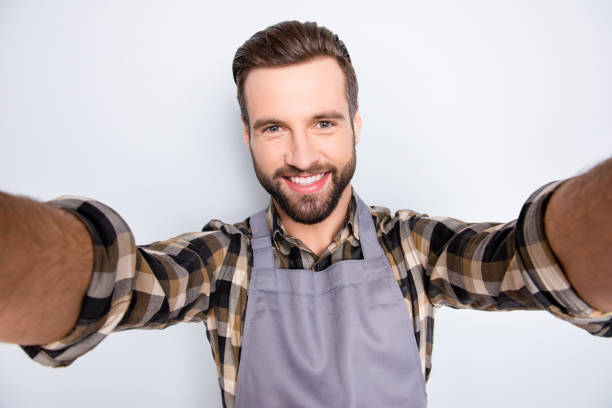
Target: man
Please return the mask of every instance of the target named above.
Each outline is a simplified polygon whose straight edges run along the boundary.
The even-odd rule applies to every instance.
[[[355,168],[355,149],[361,129],[355,76],[345,47],[334,34],[313,24],[285,22],[256,34],[238,50],[233,65],[244,127],[243,138],[251,153],[257,177],[273,198],[269,209],[233,226],[213,220],[203,231],[136,249],[127,225],[110,209],[95,201],[70,198],[53,202],[68,212],[13,197],[2,196],[3,265],[0,325],[2,340],[26,344],[25,350],[41,364],[66,365],[96,345],[111,331],[139,327],[161,328],[178,321],[204,320],[216,360],[225,406],[253,406],[424,406],[424,382],[430,371],[434,304],[488,310],[513,309],[545,309],[597,335],[612,336],[610,309],[609,245],[611,161],[578,178],[545,186],[530,197],[517,221],[506,224],[468,224],[450,219],[433,219],[405,210],[392,217],[385,210],[366,208],[349,184]],[[23,236],[33,237],[28,246],[22,243]]]

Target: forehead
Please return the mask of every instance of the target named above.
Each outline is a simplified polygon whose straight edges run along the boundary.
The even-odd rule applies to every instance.
[[[348,118],[348,104],[346,98],[346,93],[344,73],[334,58],[330,57],[321,57],[302,63],[280,67],[256,68],[249,72],[244,84],[244,94],[251,124],[260,117],[277,117],[281,119],[310,117],[324,111],[334,110],[345,113]]]

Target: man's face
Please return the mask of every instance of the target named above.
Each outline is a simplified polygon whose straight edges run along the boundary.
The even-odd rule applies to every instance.
[[[295,221],[306,224],[313,224],[323,221],[335,208],[341,195],[347,189],[355,169],[355,147],[362,126],[358,110],[351,123],[346,95],[344,74],[337,62],[331,57],[322,57],[303,63],[284,67],[256,68],[249,73],[244,84],[244,91],[250,122],[250,136],[246,123],[243,132],[244,139],[251,152],[256,174],[261,184],[272,196],[278,207]]]

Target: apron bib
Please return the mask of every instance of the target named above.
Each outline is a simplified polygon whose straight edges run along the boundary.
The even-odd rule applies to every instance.
[[[372,217],[367,206],[357,196],[357,211],[360,239],[364,259],[339,261],[322,271],[275,268],[270,234],[264,210],[251,217],[253,264],[249,286],[236,394],[236,408],[261,407],[340,407],[344,408],[399,407],[426,408],[426,391],[412,323],[399,287],[377,238]]]

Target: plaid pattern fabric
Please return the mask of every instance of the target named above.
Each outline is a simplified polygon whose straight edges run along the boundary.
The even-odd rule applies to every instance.
[[[233,407],[235,394],[252,257],[249,220],[232,225],[216,220],[210,221],[201,232],[184,234],[172,239],[137,247],[126,223],[111,209],[96,201],[72,197],[62,197],[51,202],[79,216],[91,231],[95,248],[94,274],[76,326],[64,339],[42,346],[24,346],[25,351],[36,361],[49,366],[66,366],[99,343],[109,332],[142,327],[160,329],[178,322],[204,322],[217,367],[224,407]],[[413,322],[423,373],[427,379],[431,369],[435,308],[444,305],[456,308],[491,310],[537,309],[545,310],[595,335],[612,337],[612,314],[593,310],[574,292],[557,262],[545,238],[543,219],[545,206],[559,181],[542,187],[527,200],[517,220],[505,224],[467,223],[451,218],[436,218],[406,210],[398,211],[394,216],[384,207],[370,207],[379,240],[387,256]],[[273,206],[268,207],[268,222],[271,227],[277,268],[300,268],[319,271],[340,260],[362,259],[356,215],[356,202],[354,197],[344,225],[321,256],[317,257],[298,240],[287,235]]]

